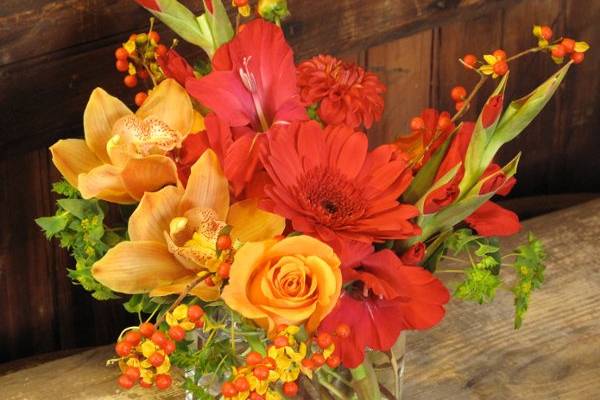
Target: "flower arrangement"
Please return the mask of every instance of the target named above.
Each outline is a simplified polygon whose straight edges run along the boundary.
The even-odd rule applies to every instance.
[[[92,92],[83,116],[85,139],[60,140],[50,148],[55,165],[66,179],[53,185],[59,196],[56,215],[36,220],[46,234],[71,251],[76,263],[69,276],[100,300],[126,295],[125,310],[139,315],[141,324],[124,329],[115,346],[119,386],[167,389],[176,370],[186,390],[196,398],[252,399],[315,398],[399,399],[398,374],[394,348],[404,330],[427,330],[442,321],[451,294],[436,274],[457,273],[465,278],[453,290],[454,298],[489,304],[498,290],[507,288],[515,298],[515,328],[521,325],[532,291],[542,286],[544,271],[544,250],[534,236],[510,254],[501,255],[497,237],[516,234],[521,228],[517,215],[490,200],[494,195],[506,196],[513,187],[520,154],[503,167],[493,161],[500,147],[520,134],[549,101],[571,66],[583,61],[587,43],[554,36],[549,26],[534,26],[537,46],[509,57],[501,48],[480,58],[468,53],[459,62],[481,79],[470,92],[458,85],[449,93],[456,104],[456,113],[427,109],[410,121],[411,134],[398,136],[397,141],[370,149],[367,130],[383,116],[385,86],[375,74],[326,54],[296,64],[279,24],[289,14],[285,0],[260,0],[254,8],[247,0],[232,0],[238,13],[234,27],[220,0],[203,0],[206,12],[198,17],[175,0],[136,0],[185,40],[203,49],[210,61],[191,66],[172,46],[165,46],[151,24],[149,32],[133,34],[115,53],[117,70],[125,73],[124,84],[132,88],[144,83],[150,88],[135,95],[136,112],[99,87]],[[557,64],[567,63],[529,95],[505,105],[504,94],[511,62],[530,53],[548,53]],[[462,120],[475,95],[490,78],[498,82],[475,122]],[[372,355],[389,356],[396,382],[379,381],[370,360]],[[462,263],[463,269],[444,269],[446,262]]]

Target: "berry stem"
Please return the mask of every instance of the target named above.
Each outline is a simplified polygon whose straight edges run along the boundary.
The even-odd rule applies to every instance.
[[[158,328],[165,319],[167,313],[172,312],[184,299],[190,292],[193,289],[204,280],[209,273],[206,271],[197,276],[194,280],[187,284],[183,291],[175,301],[169,308],[167,311],[158,317],[155,323],[155,327]]]

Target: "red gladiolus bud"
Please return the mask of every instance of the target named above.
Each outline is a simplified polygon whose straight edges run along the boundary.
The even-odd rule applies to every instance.
[[[492,125],[496,122],[502,110],[503,100],[503,94],[493,96],[493,97],[489,99],[488,103],[484,106],[482,114],[482,124],[483,128],[487,128]]]
[[[161,10],[159,4],[158,6],[157,0],[135,0],[137,3],[146,8],[155,11],[159,11]]]
[[[422,242],[418,242],[407,250],[402,254],[401,259],[404,264],[411,265],[420,265],[424,258],[425,254],[426,247]]]

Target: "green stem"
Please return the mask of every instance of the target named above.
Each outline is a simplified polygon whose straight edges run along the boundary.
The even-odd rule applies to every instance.
[[[353,378],[353,386],[357,395],[360,400],[381,400],[381,394],[375,372],[370,362],[369,362],[366,357],[362,364],[358,367],[351,370]]]
[[[339,389],[334,386],[325,379],[321,379],[321,375],[317,375],[317,377],[319,384],[323,387],[327,389],[327,391],[335,397],[341,400],[345,400],[346,398],[343,393],[340,392]]]
[[[443,270],[438,269],[434,272],[437,273],[464,273],[464,270],[452,269],[441,269]]]

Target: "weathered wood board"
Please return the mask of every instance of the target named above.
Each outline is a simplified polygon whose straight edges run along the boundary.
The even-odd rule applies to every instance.
[[[600,293],[600,263],[597,259],[597,246],[600,233],[600,199],[527,221],[521,234],[502,243],[505,250],[513,249],[532,230],[544,244],[549,257],[544,288],[534,294],[522,330],[516,331],[512,329],[513,311],[511,293],[500,293],[494,305],[478,305],[453,301],[448,305],[446,319],[434,329],[423,332],[410,332],[408,336],[404,397],[409,400],[592,400],[600,397],[600,310],[596,302]],[[182,392],[176,389],[165,392],[147,392],[139,388],[124,393],[115,385],[116,369],[104,367],[105,360],[112,357],[112,348],[107,346],[0,376],[0,388],[3,400],[82,399],[182,399]],[[446,280],[450,286],[453,280]]]

